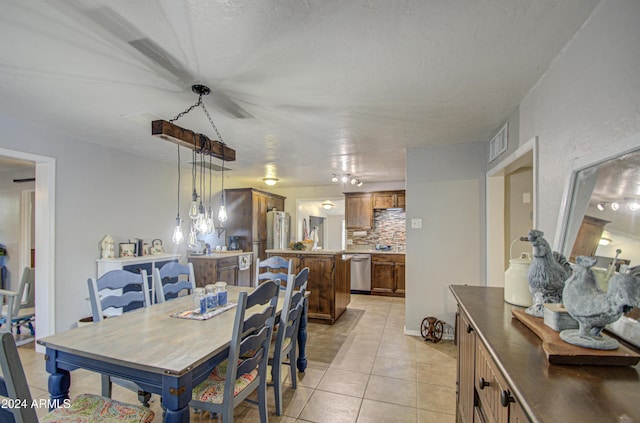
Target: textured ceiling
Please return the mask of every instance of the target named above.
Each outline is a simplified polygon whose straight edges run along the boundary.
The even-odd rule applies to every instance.
[[[168,162],[175,160],[175,146],[149,136],[149,122],[155,115],[169,120],[198,100],[189,88],[193,82],[205,83],[215,91],[204,100],[225,142],[237,151],[238,160],[230,166],[241,183],[258,187],[267,172],[274,172],[283,186],[326,185],[331,173],[349,172],[368,182],[405,180],[405,148],[435,144],[486,141],[494,134],[592,12],[597,0],[486,0],[482,1],[294,0],[106,0],[82,1],[3,0],[0,27],[0,114],[34,121],[86,141]],[[214,138],[215,134],[201,110],[195,110],[175,123]]]

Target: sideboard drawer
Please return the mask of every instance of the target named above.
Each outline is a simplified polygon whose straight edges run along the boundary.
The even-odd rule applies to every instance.
[[[477,342],[475,377],[475,385],[480,403],[479,405],[489,422],[504,423],[509,423],[509,403],[504,407],[501,402],[501,396],[506,395],[510,395],[508,387],[487,350],[483,342]]]

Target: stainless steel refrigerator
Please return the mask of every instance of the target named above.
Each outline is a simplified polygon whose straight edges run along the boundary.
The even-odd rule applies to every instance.
[[[290,215],[283,211],[269,211],[267,214],[267,249],[287,249],[289,242],[290,220]]]

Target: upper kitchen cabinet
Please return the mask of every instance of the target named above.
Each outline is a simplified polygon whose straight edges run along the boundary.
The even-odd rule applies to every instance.
[[[262,259],[266,258],[267,230],[266,212],[275,209],[283,211],[286,197],[250,188],[225,190],[226,204],[228,212],[228,220],[225,225],[226,231],[226,236],[239,236],[239,248],[244,251],[253,252],[253,259],[258,258]]]
[[[395,191],[373,192],[373,209],[385,209],[398,208],[405,209],[405,191],[400,189],[399,191]]]
[[[345,211],[346,229],[357,229],[370,230],[373,226],[373,218],[372,195],[371,193],[345,193]]]

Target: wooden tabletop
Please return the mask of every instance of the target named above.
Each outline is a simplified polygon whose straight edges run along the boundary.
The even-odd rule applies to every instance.
[[[453,285],[451,289],[459,304],[469,317],[473,326],[491,354],[512,389],[512,393],[523,407],[533,422],[577,422],[584,423],[617,422],[640,422],[640,369],[638,365],[625,367],[562,365],[550,364],[541,346],[541,339],[518,320],[512,317],[511,310],[519,307],[504,303],[503,288]]]
[[[171,317],[171,314],[193,308],[192,296],[185,296],[174,300],[130,312],[123,315],[40,339],[38,343],[50,348],[82,356],[149,372],[163,374],[181,375],[228,348],[230,343],[236,307],[207,320],[193,320]],[[249,291],[253,288],[228,286],[228,302],[236,302],[241,291]],[[278,301],[277,313],[281,311],[284,299],[284,290]],[[257,306],[255,312],[262,311]]]

